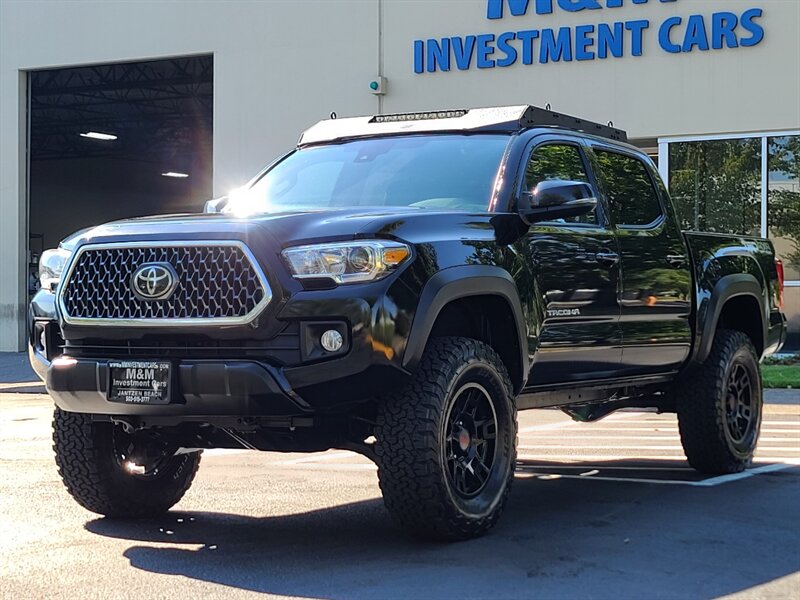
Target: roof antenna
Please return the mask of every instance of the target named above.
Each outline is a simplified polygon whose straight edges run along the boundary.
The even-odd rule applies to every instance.
[[[545,107],[546,110],[549,111],[551,110],[551,104],[549,103],[547,103]]]
[[[613,121],[608,121],[607,126],[610,127],[614,127]]]
[[[338,117],[337,116],[336,112],[332,111],[329,118],[332,120],[334,120]]]

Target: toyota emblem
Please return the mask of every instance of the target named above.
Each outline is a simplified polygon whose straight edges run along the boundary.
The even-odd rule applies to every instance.
[[[131,287],[135,295],[142,300],[164,300],[170,297],[173,293],[178,283],[178,279],[177,274],[171,264],[167,263],[148,263],[141,266],[135,270],[131,278]]]

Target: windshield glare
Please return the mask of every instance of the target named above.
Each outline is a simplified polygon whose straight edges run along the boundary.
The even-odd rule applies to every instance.
[[[487,211],[495,179],[508,139],[505,135],[479,135],[435,135],[374,138],[299,149],[280,162],[248,189],[240,192],[232,200],[231,211],[252,213],[308,209],[345,208],[364,206],[377,207],[410,207],[475,211]]]

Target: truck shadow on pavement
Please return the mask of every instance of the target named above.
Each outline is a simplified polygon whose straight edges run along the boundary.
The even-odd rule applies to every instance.
[[[340,598],[367,597],[448,597],[470,598],[541,597],[649,598],[714,597],[746,590],[795,573],[800,565],[800,548],[794,528],[800,515],[800,473],[793,469],[709,488],[616,481],[588,481],[520,475],[499,525],[486,538],[455,544],[422,543],[407,538],[394,528],[379,498],[307,512],[258,518],[210,512],[171,512],[160,519],[148,521],[92,520],[85,529],[99,535],[139,542],[123,551],[132,567],[154,573],[180,576],[251,591],[303,597]]]

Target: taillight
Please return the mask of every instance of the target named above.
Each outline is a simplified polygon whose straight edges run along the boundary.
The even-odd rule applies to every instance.
[[[775,259],[778,281],[778,306],[782,311],[784,307],[784,269],[782,261],[779,259]]]

